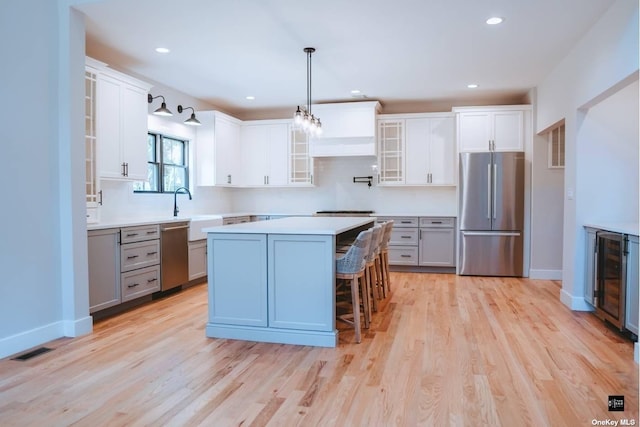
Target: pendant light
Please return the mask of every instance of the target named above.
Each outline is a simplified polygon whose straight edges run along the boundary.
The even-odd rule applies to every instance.
[[[197,120],[195,115],[195,111],[193,107],[183,107],[182,105],[178,105],[177,109],[180,114],[186,109],[191,109],[192,113],[189,119],[185,120],[185,124],[193,126],[199,126],[201,125],[200,121]]]
[[[156,96],[154,97],[150,94],[148,94],[148,104],[152,103],[153,99],[158,98],[162,98],[162,102],[161,107],[155,110],[153,114],[161,116],[173,116],[172,112],[171,111],[167,109],[165,99],[162,95]]]
[[[311,109],[311,86],[312,81],[311,64],[311,55],[315,52],[315,48],[311,47],[307,47],[303,49],[307,56],[307,103],[306,108],[298,106],[294,114],[294,124],[299,127],[301,127],[309,136],[319,136],[322,132],[322,125],[320,119],[313,115]]]

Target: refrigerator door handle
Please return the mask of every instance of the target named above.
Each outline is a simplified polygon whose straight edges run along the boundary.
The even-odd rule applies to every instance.
[[[522,234],[519,232],[510,232],[488,231],[461,231],[462,235],[467,236],[519,236]]]
[[[492,196],[493,202],[493,219],[495,220],[497,217],[497,168],[497,164],[493,163],[493,192]]]
[[[491,164],[488,164],[487,167],[488,170],[487,175],[487,219],[491,220],[491,201],[492,197],[491,180]]]

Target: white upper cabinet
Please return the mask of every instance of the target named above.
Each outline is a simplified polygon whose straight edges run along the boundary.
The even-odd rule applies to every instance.
[[[405,183],[405,172],[404,168],[405,160],[405,119],[397,117],[378,119],[378,183],[382,185],[399,185]]]
[[[312,113],[321,120],[323,132],[321,137],[310,137],[310,153],[312,157],[351,156],[376,156],[376,117],[381,105],[376,101],[369,101],[365,102],[354,102],[312,105]]]
[[[147,176],[147,103],[147,94],[151,86],[140,81],[111,70],[98,70],[96,77],[96,123],[97,161],[99,176],[104,179],[127,180],[145,180]]]
[[[100,181],[98,178],[97,162],[96,113],[96,84],[97,70],[90,66],[86,66],[85,71],[85,172],[86,205],[87,209],[86,219],[88,223],[92,223],[99,222],[99,207],[102,202],[102,193],[100,189]]]
[[[419,118],[407,118],[406,123],[406,175],[405,184],[410,185],[455,185],[456,150],[455,145],[455,121],[453,113],[448,115]]]
[[[241,129],[242,164],[243,176],[243,185],[250,186],[284,186],[288,184],[288,146],[289,140],[288,136],[289,122],[263,121],[255,122],[244,122]]]
[[[492,151],[524,151],[525,134],[524,130],[525,126],[524,119],[525,112],[531,107],[527,106],[505,106],[486,108],[466,107],[454,108],[458,118],[458,146],[460,152],[468,152],[477,151],[481,152]]]
[[[196,152],[197,186],[236,186],[241,184],[240,167],[239,157],[241,153],[240,144],[240,129],[241,121],[218,111],[198,111],[198,117],[202,125],[197,129]]]
[[[312,162],[309,156],[307,136],[293,129],[290,119],[241,121],[218,111],[198,111],[198,117],[203,126],[198,127],[195,151],[197,186],[228,186],[251,187],[302,185],[312,185]]]
[[[313,185],[313,159],[309,154],[309,138],[303,131],[294,127],[292,123],[288,125],[289,138],[289,170],[288,185],[297,186]]]
[[[455,122],[455,114],[447,113],[426,113],[424,114],[398,115],[383,115],[378,121],[378,137],[379,153],[378,158],[379,176],[378,181],[380,185],[455,185],[456,167]]]

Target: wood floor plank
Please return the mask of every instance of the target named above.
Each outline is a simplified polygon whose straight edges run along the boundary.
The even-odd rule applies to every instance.
[[[207,319],[207,286],[195,286],[113,317],[95,322],[93,334],[73,339],[63,338],[45,344],[54,350],[23,362],[7,359],[0,360],[0,426],[135,426],[139,425],[222,426],[443,426],[563,426],[592,425],[592,420],[626,419],[638,421],[638,365],[633,362],[633,343],[590,313],[571,312],[559,302],[560,286],[555,281],[392,272],[393,294],[381,302],[360,344],[355,344],[353,329],[339,323],[339,346],[335,349],[206,338],[204,330]],[[625,395],[625,412],[608,412],[607,397],[611,395]]]

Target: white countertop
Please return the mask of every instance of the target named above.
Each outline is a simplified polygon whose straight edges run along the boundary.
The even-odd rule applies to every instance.
[[[98,230],[102,229],[138,226],[153,224],[178,222],[217,218],[223,218],[247,216],[285,216],[289,215],[297,217],[311,217],[314,213],[279,213],[233,212],[228,213],[208,214],[200,214],[186,215],[177,217],[169,216],[153,216],[134,218],[116,218],[87,224],[87,230]],[[447,215],[419,214],[415,213],[409,214],[387,213],[376,213],[370,215],[370,217],[432,217],[436,216],[441,217],[454,217],[457,215]]]
[[[604,221],[601,222],[591,222],[583,225],[586,227],[626,234],[638,236],[639,234],[639,222],[624,222]]]
[[[375,220],[375,217],[289,217],[267,221],[263,221],[237,224],[205,228],[201,231],[208,233],[235,233],[258,234],[291,234],[324,235],[336,235],[367,224]]]
[[[121,218],[87,224],[87,230],[95,230],[111,228],[116,228],[147,225],[152,224],[169,223],[190,221],[192,217],[175,217],[171,216],[167,217],[156,217],[134,218]]]

